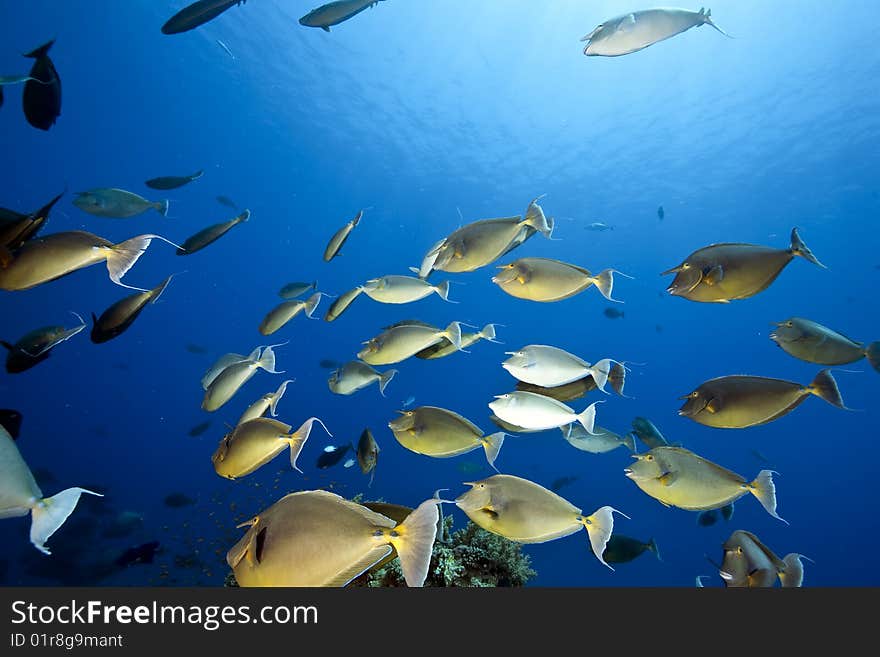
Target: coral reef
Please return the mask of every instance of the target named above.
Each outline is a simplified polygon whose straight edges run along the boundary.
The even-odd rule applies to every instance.
[[[522,552],[520,544],[486,531],[470,522],[463,528],[452,533],[453,516],[446,516],[443,521],[442,530],[433,547],[433,552],[425,587],[480,587],[523,586],[537,574],[530,566],[530,558]],[[368,571],[353,581],[349,586],[391,587],[406,586],[399,564],[399,560],[395,559],[381,568]]]

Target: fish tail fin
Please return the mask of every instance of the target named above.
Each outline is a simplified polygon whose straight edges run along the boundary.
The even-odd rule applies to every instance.
[[[151,303],[156,304],[159,299],[164,292],[174,275],[172,274],[167,277],[164,281],[151,291],[153,297]]]
[[[163,217],[167,217],[169,206],[169,200],[165,199],[160,201],[156,201],[153,206]]]
[[[422,502],[395,530],[394,534],[388,538],[397,552],[400,561],[400,565],[407,585],[411,587],[422,587],[427,576],[439,518],[438,508],[441,500],[434,498]]]
[[[847,410],[840,393],[836,382],[831,373],[830,369],[823,369],[815,378],[807,388],[808,392],[817,396],[829,403],[839,408]]]
[[[648,549],[654,553],[658,561],[663,561],[655,538],[652,537],[648,545]]]
[[[238,223],[243,223],[248,221],[251,215],[250,209],[246,209],[236,218]]]
[[[612,298],[613,280],[613,274],[616,273],[614,269],[605,269],[591,279],[594,285],[595,284],[600,293],[609,301],[621,303],[619,300]]]
[[[495,324],[487,324],[482,328],[480,332],[484,340],[492,342],[499,342],[496,337],[495,327],[499,325]]]
[[[596,435],[594,431],[595,417],[595,407],[598,402],[593,402],[582,412],[576,416],[577,421],[581,423],[589,434]]]
[[[256,362],[256,366],[272,374],[279,374],[285,371],[275,371],[276,360],[273,347],[281,345],[272,345],[264,348],[260,357]]]
[[[701,8],[700,13],[703,19],[703,24],[707,24],[714,28],[720,33],[726,37],[732,39],[736,37],[734,37],[722,29],[712,20],[711,15],[711,9],[705,9]]]
[[[635,453],[636,451],[635,439],[632,433],[628,433],[622,437],[622,441],[627,448],[632,452]]]
[[[190,176],[190,180],[192,181],[196,180],[200,178],[204,175],[204,170],[198,170],[198,171]]]
[[[601,360],[594,364],[589,368],[596,386],[601,392],[605,393],[605,386],[608,381],[612,360],[607,358]]]
[[[146,234],[134,237],[106,248],[106,261],[110,279],[116,284],[126,288],[146,292],[149,290],[138,288],[122,283],[121,279],[137,261],[147,249],[155,235]]]
[[[533,228],[549,239],[551,239],[555,223],[552,218],[548,219],[544,214],[543,211],[527,211],[527,216],[520,225],[526,225]]]
[[[443,281],[434,288],[437,293],[444,301],[451,302],[448,297],[449,289],[450,284],[449,281]]]
[[[793,227],[791,235],[791,242],[789,251],[795,256],[799,256],[814,264],[826,269],[828,268],[819,261],[801,238],[796,227]]]
[[[455,321],[448,324],[442,335],[450,340],[457,350],[462,350],[461,335],[461,327],[459,322]]]
[[[804,565],[802,559],[806,559],[812,562],[810,558],[798,553],[788,553],[782,560],[785,565],[785,570],[780,571],[778,575],[782,588],[797,587],[802,587],[804,571]]]
[[[32,520],[30,532],[30,539],[36,548],[45,554],[51,554],[50,550],[45,546],[45,542],[59,529],[74,510],[82,493],[86,493],[102,497],[103,495],[83,488],[73,487],[64,490],[51,497],[42,499],[32,510]]]
[[[315,294],[306,301],[303,308],[306,315],[311,318],[321,299],[321,294]]]
[[[789,525],[789,523],[778,515],[776,509],[777,504],[776,497],[776,490],[772,475],[777,473],[771,470],[761,470],[755,480],[747,485],[748,489],[759,501],[768,513],[773,517]]]
[[[619,396],[626,397],[623,392],[625,384],[626,374],[627,369],[624,363],[617,362],[612,360],[608,375],[608,381],[614,390]]]
[[[284,380],[281,384],[272,397],[272,400],[269,408],[270,412],[273,417],[277,416],[276,410],[277,406],[284,394],[286,390],[287,385],[295,381],[296,380]]]
[[[53,39],[35,49],[30,52],[23,55],[24,57],[37,59],[42,57],[46,55],[54,44],[56,39]]]
[[[388,384],[399,371],[395,369],[391,369],[379,375],[379,389],[382,396],[385,396],[385,390]]]
[[[873,342],[865,349],[865,355],[868,361],[877,372],[880,372],[880,342]]]
[[[490,466],[497,471],[497,469],[494,464],[502,446],[504,439],[507,434],[503,432],[497,432],[481,438],[481,443],[486,453],[487,460]]]
[[[298,457],[305,443],[309,437],[312,428],[315,421],[321,424],[327,433],[332,436],[322,421],[316,417],[312,417],[307,420],[295,431],[290,434],[282,436],[287,442],[290,447],[290,458],[292,468],[298,472],[303,473],[296,463]]]
[[[586,528],[593,552],[597,559],[604,565],[613,571],[615,569],[607,563],[602,556],[613,531],[613,513],[616,512],[629,519],[626,515],[610,506],[603,506],[595,511],[592,515],[580,518]]]

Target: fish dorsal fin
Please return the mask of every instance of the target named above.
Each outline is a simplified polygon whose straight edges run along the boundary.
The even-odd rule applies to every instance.
[[[677,473],[673,471],[665,471],[658,479],[663,486],[667,487],[671,485],[676,481],[677,477]]]
[[[248,532],[239,541],[227,554],[227,564],[234,569],[239,564],[246,554],[250,553],[255,546],[257,533],[257,527],[259,524],[259,515],[237,526],[238,528],[249,526]]]

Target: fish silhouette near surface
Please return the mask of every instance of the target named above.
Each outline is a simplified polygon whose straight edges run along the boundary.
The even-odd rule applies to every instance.
[[[337,25],[349,19],[368,8],[375,6],[382,0],[337,0],[317,7],[299,19],[299,23],[304,26],[320,28],[326,32],[330,32],[330,27]]]
[[[655,8],[633,12],[612,18],[599,25],[580,40],[587,42],[583,50],[584,55],[614,57],[633,53],[682,33],[692,28],[708,24],[725,36],[731,37],[713,22],[710,11],[702,8],[698,11],[674,8]]]
[[[161,29],[162,33],[168,35],[182,33],[196,28],[214,19],[227,10],[236,5],[244,4],[247,0],[198,0],[182,9],[164,23]]]

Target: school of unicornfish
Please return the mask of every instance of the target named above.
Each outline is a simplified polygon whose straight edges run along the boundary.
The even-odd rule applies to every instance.
[[[587,512],[539,483],[498,471],[495,464],[507,435],[558,430],[574,448],[598,455],[625,446],[635,461],[623,472],[637,487],[666,506],[700,513],[699,524],[716,523],[718,512],[729,520],[734,501],[752,494],[772,518],[780,519],[772,470],[762,470],[751,479],[708,460],[682,446],[669,444],[649,419],[635,418],[632,432],[622,437],[598,424],[599,404],[569,406],[593,389],[622,397],[628,364],[607,354],[577,355],[551,345],[527,344],[508,352],[501,365],[514,379],[513,385],[488,402],[488,419],[501,430],[490,433],[453,410],[432,406],[403,407],[387,425],[400,446],[418,455],[447,459],[481,449],[496,475],[463,484],[467,489],[451,501],[427,490],[424,501],[399,519],[382,514],[383,506],[356,503],[327,490],[303,490],[286,495],[239,526],[247,529],[226,556],[240,586],[344,586],[358,576],[396,556],[408,586],[421,586],[426,579],[442,503],[453,503],[481,528],[519,543],[543,543],[585,530],[595,559],[609,568],[651,550],[659,557],[658,544],[613,533],[615,516],[629,517],[609,503]],[[361,294],[381,304],[409,304],[434,294],[452,305],[449,280],[429,282],[434,271],[449,275],[496,266],[491,281],[507,295],[539,303],[557,302],[593,288],[612,303],[615,279],[631,278],[614,263],[600,263],[600,269],[549,258],[515,257],[535,234],[553,240],[555,221],[546,216],[537,196],[520,215],[467,222],[432,244],[412,270],[371,278],[339,296],[318,291],[314,275],[280,289],[281,302],[253,323],[264,337],[278,332],[301,313],[312,320],[323,297],[333,298],[322,319],[335,322]],[[111,282],[134,291],[92,319],[91,341],[99,343],[118,338],[169,286],[171,275],[151,289],[134,288],[122,280],[155,239],[170,243],[182,257],[203,249],[249,219],[250,210],[200,231],[179,243],[147,233],[116,244],[84,230],[39,235],[60,195],[30,214],[0,208],[0,290],[25,291],[94,264],[105,263]],[[793,227],[788,245],[720,243],[699,248],[663,274],[675,275],[666,292],[697,303],[724,303],[747,299],[767,289],[793,259],[823,266]],[[724,375],[702,383],[683,397],[679,414],[709,428],[740,429],[775,421],[813,395],[841,409],[847,409],[829,368],[807,383],[758,376]],[[413,319],[381,327],[332,372],[326,384],[335,395],[352,395],[376,383],[382,396],[398,369],[390,369],[413,357],[428,360],[451,356],[482,341],[496,342],[497,323],[475,328],[454,320],[443,328]],[[330,428],[319,417],[306,417],[296,428],[275,418],[290,378],[249,405],[210,456],[217,475],[230,479],[245,478],[287,450],[293,470],[316,424],[330,435]],[[99,494],[76,486],[45,498],[16,445],[21,416],[5,411],[0,416],[0,518],[32,514],[30,540],[37,549],[49,555],[48,540],[74,510],[81,494]],[[633,12],[604,21],[584,37],[583,55],[613,57],[633,53],[698,26],[708,25],[727,37],[707,11],[663,8]],[[794,551],[781,558],[749,531],[736,530],[724,544],[719,573],[726,586],[801,586],[804,556]],[[808,319],[793,317],[778,322],[770,338],[794,358],[826,367],[866,359],[880,372],[880,343],[861,343]],[[204,412],[220,410],[260,370],[277,375],[275,351],[284,341],[221,356],[201,378]],[[5,85],[23,84],[22,107],[29,124],[48,131],[61,114],[61,80],[50,58],[51,41],[25,55],[35,61],[28,75],[0,76],[0,105]],[[152,210],[166,216],[170,202],[115,188],[97,188],[75,193],[74,206],[98,217],[127,218]],[[19,373],[44,361],[55,347],[79,334],[87,325],[80,317],[75,327],[51,326],[34,330],[7,348],[6,371]],[[182,9],[161,27],[164,34],[184,33],[214,19],[243,1],[200,0]],[[300,19],[300,25],[328,30],[382,1],[343,0],[318,7]],[[330,264],[356,235],[365,213],[362,209],[329,237],[322,259]],[[372,480],[381,450],[371,431],[366,428],[354,450],[360,470]],[[202,178],[203,170],[191,174],[151,178],[144,185],[153,190],[174,190]],[[327,455],[328,463],[337,462],[344,453]],[[637,453],[636,438],[649,450]]]

